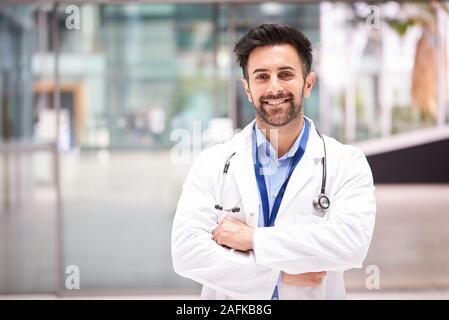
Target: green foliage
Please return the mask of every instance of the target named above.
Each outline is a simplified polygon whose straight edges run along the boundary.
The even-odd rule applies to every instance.
[[[395,19],[391,19],[386,21],[392,29],[393,29],[398,33],[400,37],[403,37],[406,33],[409,27],[413,26],[417,24],[417,21],[413,18],[409,18],[405,20]]]

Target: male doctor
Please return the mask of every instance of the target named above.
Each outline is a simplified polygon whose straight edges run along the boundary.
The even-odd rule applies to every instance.
[[[288,26],[275,24],[264,24],[249,31],[236,45],[235,52],[243,73],[242,83],[248,99],[255,108],[256,119],[228,142],[210,147],[200,154],[191,168],[178,203],[172,231],[172,257],[175,272],[202,284],[202,299],[340,299],[345,298],[344,271],[353,268],[361,268],[370,244],[374,227],[376,210],[372,174],[364,154],[357,148],[339,143],[334,139],[320,134],[311,120],[303,116],[303,100],[310,95],[316,79],[315,73],[311,71],[312,51],[310,42],[302,33]]]

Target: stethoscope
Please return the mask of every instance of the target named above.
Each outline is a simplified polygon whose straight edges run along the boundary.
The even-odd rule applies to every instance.
[[[321,186],[320,193],[316,199],[314,199],[313,203],[314,207],[318,210],[328,210],[330,206],[330,201],[326,194],[325,190],[326,180],[327,165],[326,161],[327,157],[326,152],[326,147],[324,139],[321,133],[317,128],[316,130],[322,141],[323,145],[324,152],[324,156],[322,159],[322,181]]]
[[[326,182],[326,173],[327,165],[326,161],[327,157],[326,152],[326,147],[324,139],[322,135],[318,129],[316,129],[317,132],[322,141],[323,145],[324,153],[324,157],[321,159],[322,163],[322,179],[320,193],[313,201],[313,205],[317,210],[324,211],[328,210],[330,206],[330,201],[327,195],[325,190]],[[229,170],[230,164],[230,160],[235,156],[236,152],[234,152],[227,158],[222,173],[220,173],[220,187],[219,198],[216,205],[215,204],[215,209],[227,212],[236,213],[240,211],[239,206],[241,199],[237,204],[230,208],[226,209],[221,205],[223,197],[225,178]]]
[[[220,185],[221,185],[219,194],[219,198],[216,205],[215,204],[215,209],[222,211],[236,213],[240,211],[240,207],[238,207],[238,203],[239,204],[241,200],[235,205],[232,208],[228,209],[224,209],[223,206],[219,205],[219,203],[222,203],[224,188],[225,177],[227,174],[229,169],[230,163],[231,158],[237,153],[233,152],[227,159],[224,166],[222,174],[220,174],[221,178],[221,182]]]

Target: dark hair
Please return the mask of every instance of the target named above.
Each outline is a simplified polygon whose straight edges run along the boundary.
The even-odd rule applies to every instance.
[[[299,31],[287,25],[275,24],[264,24],[249,30],[247,34],[241,38],[235,46],[234,51],[237,57],[237,61],[242,69],[244,77],[248,80],[247,64],[249,55],[255,48],[263,46],[272,46],[286,44],[292,45],[296,49],[302,63],[303,68],[302,68],[304,79],[311,69],[312,59],[312,50],[310,41]]]

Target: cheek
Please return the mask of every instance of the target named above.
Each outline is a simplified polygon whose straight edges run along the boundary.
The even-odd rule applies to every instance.
[[[254,101],[252,102],[258,102],[260,98],[263,93],[259,91],[261,90],[255,88],[251,88],[250,92],[248,89],[247,93],[250,99]]]
[[[294,94],[294,95],[299,97],[301,94],[303,87],[303,83],[301,82],[296,82],[290,86],[289,87],[289,91]]]

